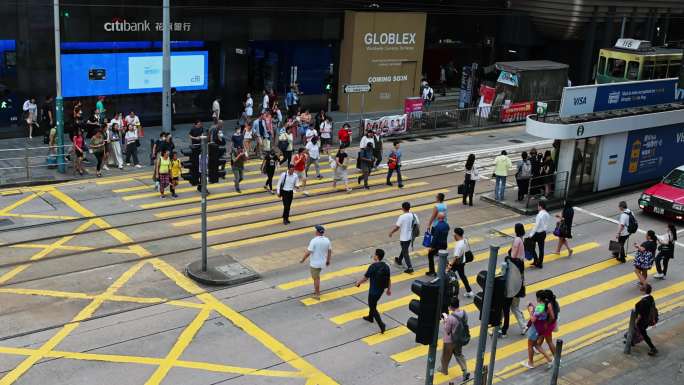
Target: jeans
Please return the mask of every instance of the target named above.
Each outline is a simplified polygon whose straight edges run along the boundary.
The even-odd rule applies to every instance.
[[[280,192],[282,197],[283,205],[283,212],[282,216],[284,221],[289,221],[289,218],[290,210],[293,198],[293,191],[281,190]]]
[[[409,269],[412,269],[412,265],[409,253],[409,247],[411,243],[410,239],[409,241],[400,241],[401,251],[401,252],[398,258],[400,263],[404,260],[406,261],[406,264]]]
[[[402,184],[401,165],[397,165],[396,169],[388,169],[387,176],[387,184],[391,184],[391,178],[394,172],[396,171],[397,175],[397,182],[400,187],[404,184]]]
[[[103,162],[104,152],[94,152],[94,156],[95,156],[97,160],[96,171],[100,173],[101,169]]]
[[[234,184],[236,191],[240,191],[240,182],[243,178],[244,169],[239,167],[232,167],[232,171],[234,176]]]
[[[468,372],[464,355],[462,353],[462,345],[458,345],[453,343],[444,343],[443,348],[441,360],[441,366],[440,370],[444,375],[448,374],[448,367],[452,354],[460,367],[463,374]]]
[[[499,201],[503,201],[504,199],[506,184],[506,176],[496,176],[495,193],[495,200]]]
[[[547,233],[542,231],[543,232],[536,232],[532,238],[536,243],[539,251],[537,255],[535,256],[533,264],[541,269],[543,266],[544,252],[545,240]]]
[[[320,160],[319,158],[313,159],[315,158],[308,158],[307,163],[305,171],[307,176],[308,176],[309,169],[312,164],[313,164],[316,172],[316,176],[319,177],[321,176],[320,169]]]
[[[384,324],[381,318],[380,314],[377,310],[377,304],[383,293],[383,291],[376,293],[369,291],[368,298],[369,313],[368,317],[375,320],[379,326]]]
[[[613,253],[613,256],[622,262],[625,262],[626,258],[625,249],[625,245],[629,237],[629,235],[624,235],[626,236],[620,236],[618,237],[618,241],[621,245],[621,249],[619,253]]]
[[[473,292],[469,284],[468,279],[466,275],[464,270],[465,264],[461,263],[458,263],[453,265],[453,270],[456,271],[460,278],[467,293]]]

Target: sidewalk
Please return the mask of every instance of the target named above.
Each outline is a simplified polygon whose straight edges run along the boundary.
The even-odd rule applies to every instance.
[[[679,308],[661,316],[661,320],[655,328],[649,329],[649,334],[660,353],[654,357],[646,355],[648,348],[643,342],[632,348],[631,355],[623,354],[622,331],[611,337],[595,343],[584,349],[563,356],[558,385],[647,385],[651,384],[666,385],[682,385],[684,376],[684,308]],[[525,385],[550,384],[551,371],[528,371],[521,375],[502,382],[506,384]]]

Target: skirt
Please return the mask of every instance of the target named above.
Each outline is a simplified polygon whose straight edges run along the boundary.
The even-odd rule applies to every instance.
[[[160,188],[164,188],[170,185],[170,174],[166,173],[160,173],[159,176],[159,180]]]
[[[649,270],[653,266],[654,260],[653,253],[649,251],[640,252],[642,251],[637,251],[633,264],[636,268],[644,270]]]

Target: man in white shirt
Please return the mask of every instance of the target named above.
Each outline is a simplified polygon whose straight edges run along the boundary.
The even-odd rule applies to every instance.
[[[265,90],[263,92],[262,108],[262,112],[269,110],[269,104],[270,102],[268,92],[269,91]]]
[[[221,97],[219,96],[213,101],[212,106],[212,120],[219,120],[220,118],[220,105]]]
[[[316,300],[320,300],[320,274],[324,266],[329,266],[331,262],[332,249],[330,239],[324,236],[325,230],[322,225],[315,225],[315,232],[316,236],[311,240],[300,263],[304,263],[307,258],[309,258],[310,264],[310,272],[314,285],[314,293],[313,298]]]
[[[135,127],[140,126],[140,121],[138,117],[135,113],[134,111],[130,111],[129,115],[128,115],[124,118],[126,125],[126,127],[131,126]]]
[[[545,240],[549,223],[551,219],[549,214],[546,209],[546,201],[538,201],[538,214],[536,215],[535,224],[529,235],[536,242],[539,252],[534,258],[533,266],[534,266],[540,269],[543,267],[544,250]]]
[[[628,229],[631,212],[627,207],[626,201],[620,201],[618,207],[621,213],[618,220],[618,231],[616,237],[621,246],[621,249],[619,253],[613,253],[614,258],[623,263],[626,263],[625,245],[630,235]]]
[[[283,223],[286,225],[290,224],[289,217],[292,200],[293,200],[294,192],[297,189],[298,177],[294,170],[294,164],[292,163],[288,165],[288,170],[280,175],[277,190],[277,195],[282,198],[283,206]]]
[[[434,90],[430,86],[426,84],[427,85],[423,88],[422,95],[424,110],[428,111],[431,104],[434,99]]]
[[[419,222],[417,216],[409,211],[411,207],[410,202],[402,202],[402,209],[403,212],[399,217],[395,225],[389,234],[390,239],[394,233],[398,231],[400,232],[400,239],[401,252],[399,257],[395,257],[395,263],[401,266],[404,259],[406,261],[407,269],[403,271],[408,274],[412,274],[414,272],[410,258],[409,251],[409,247],[414,238],[413,237],[413,226],[419,226]]]
[[[316,177],[321,180],[322,176],[320,170],[320,143],[318,137],[314,136],[306,145],[305,147],[308,153],[307,163],[305,173],[308,177],[308,172],[311,165],[313,164],[317,175]]]

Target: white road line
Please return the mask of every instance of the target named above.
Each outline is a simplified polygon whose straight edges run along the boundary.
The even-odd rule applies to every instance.
[[[615,224],[619,224],[618,220],[594,213],[580,207],[575,206],[574,208],[575,210],[586,214],[595,217]],[[637,231],[638,232],[642,234],[646,234],[645,230],[639,228]],[[676,246],[684,247],[684,244],[683,244],[679,242],[675,242]]]
[[[402,165],[417,164],[430,162],[450,160],[457,161],[464,161],[468,156],[470,154],[480,155],[494,152],[498,153],[504,150],[515,150],[523,148],[530,148],[532,147],[549,145],[554,142],[550,140],[545,140],[541,141],[531,142],[512,145],[479,149],[471,151],[437,155],[426,157],[407,160],[402,162]]]

